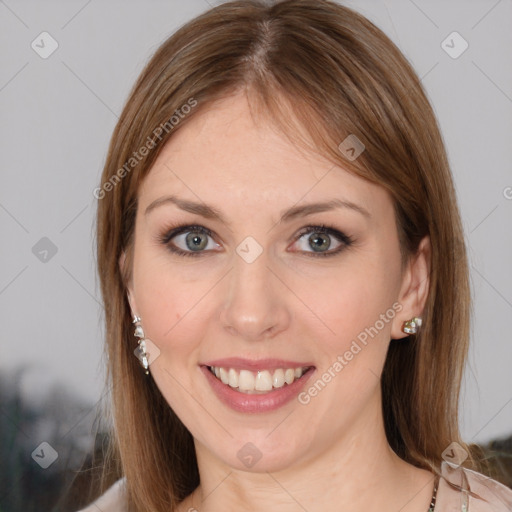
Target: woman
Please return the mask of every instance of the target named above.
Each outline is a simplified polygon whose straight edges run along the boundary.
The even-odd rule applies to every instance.
[[[180,511],[259,510],[386,511],[419,512],[437,510],[503,511],[512,509],[512,491],[485,476],[468,446],[460,439],[457,415],[459,388],[468,346],[469,286],[463,234],[447,158],[433,112],[414,71],[391,41],[363,16],[330,1],[290,0],[270,5],[257,1],[228,2],[208,11],[179,30],[161,46],[141,74],[127,102],[113,136],[98,196],[98,266],[105,308],[109,379],[112,390],[113,433],[105,475],[114,464],[115,485],[86,510]]]

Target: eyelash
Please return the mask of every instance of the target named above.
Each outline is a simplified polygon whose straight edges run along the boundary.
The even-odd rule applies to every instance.
[[[178,235],[189,232],[196,232],[213,238],[213,232],[206,227],[199,225],[182,225],[184,224],[167,227],[163,234],[157,236],[158,242],[166,246],[171,252],[180,256],[193,257],[200,257],[209,251],[184,251],[170,244],[171,240]],[[354,243],[354,239],[350,236],[332,227],[329,226],[323,225],[311,225],[304,228],[297,235],[296,240],[298,240],[306,234],[317,233],[322,233],[332,236],[343,244],[336,250],[329,252],[310,252],[306,251],[305,254],[312,257],[324,257],[335,256]]]

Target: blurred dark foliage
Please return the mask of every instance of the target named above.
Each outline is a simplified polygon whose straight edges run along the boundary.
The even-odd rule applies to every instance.
[[[98,417],[98,404],[92,404],[82,401],[68,391],[64,385],[55,384],[49,388],[46,382],[39,383],[38,374],[29,367],[23,367],[0,377],[0,512],[75,512],[89,502],[90,492],[95,492],[95,483],[98,479],[98,471],[93,468],[98,465],[90,454],[102,454],[106,434],[95,435]],[[37,461],[52,462],[45,469]],[[49,443],[49,447],[40,443]]]
[[[485,474],[511,488],[512,488],[512,435],[509,437],[492,441],[486,444],[477,445],[473,445],[480,454],[479,458],[482,462],[484,466]]]
[[[0,376],[0,512],[75,512],[84,507],[100,494],[100,473],[108,438],[98,427],[101,412],[98,405],[82,403],[60,386],[51,388],[44,399],[26,400],[27,390],[22,390],[20,384],[25,368],[14,372],[15,378]],[[512,488],[512,436],[505,439],[492,441],[486,445],[472,445],[473,449],[478,452],[485,463],[487,472],[493,478]],[[46,469],[41,468],[32,455],[41,442],[48,442],[58,454],[58,458]],[[113,472],[109,483],[115,482],[116,476]]]

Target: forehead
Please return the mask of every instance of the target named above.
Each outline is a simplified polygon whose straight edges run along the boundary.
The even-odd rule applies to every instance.
[[[220,101],[199,113],[172,136],[160,153],[141,186],[139,192],[139,206],[144,210],[150,203],[167,194],[175,194],[186,199],[215,205],[223,211],[233,207],[242,210],[262,213],[268,209],[274,213],[298,202],[322,201],[337,198],[359,204],[370,212],[379,213],[379,208],[389,207],[390,199],[384,189],[361,178],[317,154],[295,145],[268,120],[262,116],[255,117],[244,94],[239,94]]]

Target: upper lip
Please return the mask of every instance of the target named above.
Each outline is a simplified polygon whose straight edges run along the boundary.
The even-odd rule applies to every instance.
[[[237,357],[233,357],[227,358],[213,360],[203,363],[203,366],[253,370],[268,370],[295,368],[313,367],[314,365],[309,362],[302,362],[272,358],[258,359],[249,359]]]

